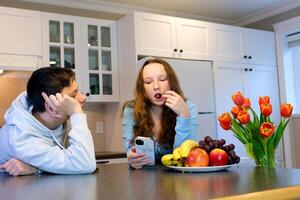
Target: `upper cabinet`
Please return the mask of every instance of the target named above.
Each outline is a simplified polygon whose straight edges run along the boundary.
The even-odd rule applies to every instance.
[[[116,26],[116,21],[100,20],[88,18],[72,16],[47,13],[43,13],[43,35],[44,39],[43,58],[43,62],[44,66],[64,67],[71,69],[75,72],[77,82],[79,83],[80,89],[87,97],[87,102],[117,102],[119,99],[118,76],[117,47]]]
[[[214,60],[221,61],[230,61],[248,63],[254,64],[269,65],[276,65],[275,39],[274,33],[271,32],[249,29],[225,25],[215,24],[214,27],[214,31],[213,50]]]
[[[116,23],[111,21],[100,20],[86,19],[82,19],[82,43],[83,41],[82,47],[83,63],[84,69],[83,76],[83,80],[86,94],[87,94],[89,101],[99,101],[100,98],[102,102],[103,101],[119,101],[118,78],[117,46]]]
[[[42,47],[42,39],[41,16],[41,12],[19,9],[4,7],[0,7],[0,25],[1,29],[0,34],[0,68],[11,67],[17,69],[24,69],[22,70],[31,69],[35,69],[41,65]]]
[[[136,46],[137,54],[142,55],[147,55],[165,57],[169,57],[189,59],[209,59],[211,51],[210,49],[211,25],[210,23],[199,21],[179,18],[159,15],[145,13],[135,12],[134,17],[136,41]]]

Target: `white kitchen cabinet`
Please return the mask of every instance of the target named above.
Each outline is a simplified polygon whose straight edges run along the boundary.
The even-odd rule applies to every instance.
[[[231,96],[235,92],[239,91],[243,93],[245,97],[250,98],[252,108],[259,114],[260,112],[259,105],[259,96],[270,96],[270,100],[273,108],[271,118],[277,125],[280,120],[280,105],[279,98],[278,85],[277,70],[275,66],[271,66],[253,65],[237,63],[216,62],[214,63],[215,77],[215,84],[216,104],[217,116],[224,112],[229,112],[234,105]],[[218,138],[224,138],[228,144],[231,143],[235,144],[236,148],[237,155],[240,155],[244,159],[248,159],[247,153],[243,145],[240,141],[236,139],[231,131],[224,131],[218,124]],[[281,151],[278,155],[278,159],[279,161],[283,160],[282,153]]]
[[[211,52],[210,46],[211,28],[211,23],[187,19],[144,13],[134,12],[135,33],[136,39],[136,46],[137,54],[142,55],[149,55],[154,56],[167,57],[202,60],[203,59],[209,59]]]
[[[106,102],[116,102],[119,100],[118,81],[118,73],[117,50],[116,22],[103,20],[91,19],[82,19],[82,43],[83,41],[82,50],[84,71],[83,72],[84,91],[88,97],[88,101],[93,102],[97,102],[101,101]]]
[[[0,67],[17,67],[22,67],[18,69],[26,70],[27,69],[35,69],[41,65],[42,47],[42,40],[41,17],[41,12],[28,10],[19,9],[4,7],[0,7],[0,25],[1,29],[0,34]]]
[[[116,22],[112,21],[57,14],[49,13],[43,13],[43,36],[44,40],[43,57],[43,62],[44,66],[63,67],[71,69],[75,72],[77,81],[80,87],[81,92],[87,95],[87,102],[115,102],[119,100],[118,89],[118,74],[117,51]]]
[[[218,24],[214,24],[214,31],[213,50],[214,60],[221,61],[239,62],[251,64],[270,65],[276,65],[275,39],[274,33],[265,31],[250,29]]]

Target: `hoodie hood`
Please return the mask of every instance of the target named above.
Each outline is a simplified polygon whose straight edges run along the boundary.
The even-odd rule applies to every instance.
[[[62,134],[63,130],[63,126],[60,126],[54,130],[52,130],[47,127],[37,120],[32,114],[32,105],[29,105],[28,101],[27,100],[27,93],[28,92],[24,91],[13,101],[11,106],[5,114],[4,118],[7,125],[14,126],[21,130],[27,130],[33,133],[39,133],[47,137],[51,137],[50,131],[55,137],[57,137]]]

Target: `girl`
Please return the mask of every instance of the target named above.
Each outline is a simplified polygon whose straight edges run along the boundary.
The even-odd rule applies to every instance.
[[[128,159],[130,166],[136,169],[139,169],[151,162],[144,153],[139,154],[135,152],[134,139],[138,136],[151,137],[155,142],[155,159],[159,161],[163,154],[171,153],[174,148],[178,147],[181,143],[187,139],[192,139],[197,140],[196,134],[198,129],[197,110],[195,104],[185,98],[181,89],[175,73],[170,65],[164,60],[156,58],[151,58],[146,61],[141,68],[136,82],[135,95],[135,99],[131,101],[126,102],[123,107],[123,137]]]

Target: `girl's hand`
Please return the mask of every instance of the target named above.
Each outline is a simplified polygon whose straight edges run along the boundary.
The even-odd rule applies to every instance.
[[[173,91],[167,91],[161,96],[166,99],[165,104],[167,106],[175,112],[178,116],[183,117],[190,117],[190,114],[187,106],[183,98],[175,92]]]
[[[133,167],[135,169],[141,169],[144,165],[151,164],[151,162],[144,153],[136,153],[136,149],[134,145],[131,149],[131,153],[128,156],[128,161],[131,167]]]

